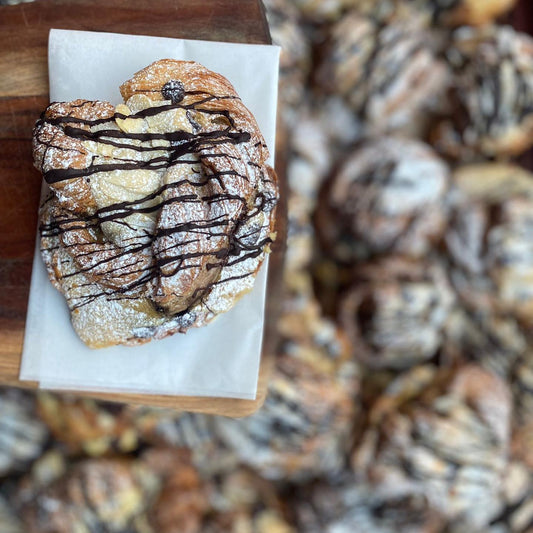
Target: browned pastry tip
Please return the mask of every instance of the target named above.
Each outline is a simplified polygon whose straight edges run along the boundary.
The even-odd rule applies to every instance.
[[[52,104],[43,114],[34,130],[34,159],[53,195],[41,208],[42,251],[52,282],[67,298],[76,329],[85,342],[94,347],[116,344],[136,344],[202,325],[228,309],[249,289],[275,237],[275,205],[277,201],[277,176],[267,164],[268,150],[255,120],[227,79],[195,62],[162,59],[141,70],[120,87],[126,103],[114,107],[104,102],[78,101]],[[97,331],[106,316],[115,318],[116,331]]]

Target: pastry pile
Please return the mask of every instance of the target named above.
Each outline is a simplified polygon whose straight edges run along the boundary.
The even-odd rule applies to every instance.
[[[23,459],[18,453],[19,432],[1,444],[7,478],[0,480],[0,531],[110,531],[124,533],[466,533],[523,533],[533,531],[533,296],[533,178],[530,155],[519,155],[531,141],[531,37],[500,25],[477,26],[492,21],[514,2],[503,0],[265,0],[275,41],[283,44],[280,124],[277,136],[288,157],[288,247],[284,271],[285,291],[279,321],[279,344],[264,406],[254,415],[241,419],[103,403],[39,393],[35,409],[16,414],[28,428],[35,425],[36,410],[51,434],[45,454],[38,438]],[[322,60],[328,53],[337,58],[335,83],[325,86]],[[446,71],[442,87],[431,83],[442,65]],[[419,78],[411,75],[424,57],[428,61]],[[363,82],[351,84],[353,72],[367,74]],[[11,402],[0,390],[0,405]]]

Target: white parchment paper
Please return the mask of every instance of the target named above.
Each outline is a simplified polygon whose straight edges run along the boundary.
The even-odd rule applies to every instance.
[[[87,348],[79,339],[71,326],[68,308],[62,295],[50,284],[37,245],[34,259],[20,379],[39,381],[42,388],[226,397],[255,399],[263,331],[266,284],[266,262],[259,272],[253,291],[242,298],[234,308],[207,326],[138,347],[116,347],[94,350]],[[158,59],[167,58],[196,61],[228,78],[256,118],[272,155],[275,141],[279,48],[274,46],[235,44],[79,31],[51,30],[49,37],[49,72],[51,101],[66,101],[78,98],[106,100],[116,105],[122,101],[118,87],[136,72]]]

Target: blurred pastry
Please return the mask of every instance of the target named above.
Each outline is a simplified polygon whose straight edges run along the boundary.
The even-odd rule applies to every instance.
[[[458,305],[449,316],[446,322],[444,331],[443,358],[448,364],[454,361],[467,361],[474,362],[504,379],[509,379],[513,368],[519,357],[527,350],[528,344],[527,337],[514,317],[504,314],[499,314],[478,310],[466,309]]]
[[[309,40],[303,29],[299,24],[299,13],[292,0],[265,0],[266,13],[273,44],[281,46],[280,59],[279,102],[281,119],[293,124],[297,113],[297,108],[303,102],[305,85],[311,67],[311,53]],[[293,116],[291,120],[288,115]]]
[[[439,264],[426,261],[414,262],[398,257],[388,257],[381,261],[362,265],[353,271],[352,285],[341,298],[338,312],[339,322],[351,341],[354,357],[364,365],[373,368],[407,368],[428,360],[436,355],[442,344],[444,327],[454,301],[454,296],[443,269]]]
[[[320,186],[330,171],[334,160],[333,145],[335,141],[331,137],[330,132],[324,123],[324,117],[309,104],[300,109],[299,120],[292,131],[291,136],[291,150],[287,168],[287,176],[291,194],[289,200],[293,198],[302,202],[302,209],[289,210],[289,215],[298,214],[302,218],[309,218],[315,207]],[[335,112],[337,119],[346,128],[343,112]]]
[[[505,506],[501,514],[492,521],[489,528],[486,529],[487,533],[531,533],[533,530],[533,480],[531,468],[517,458],[512,458],[505,474],[503,488],[503,494],[502,498]],[[467,533],[466,528],[460,527],[450,528],[450,533]]]
[[[303,307],[287,312],[280,320],[282,342],[269,383],[267,396],[264,404],[258,412],[246,418],[234,420],[217,417],[215,421],[218,435],[244,463],[251,466],[266,478],[302,481],[318,475],[330,475],[341,470],[349,446],[352,429],[357,420],[358,411],[354,401],[358,394],[359,380],[356,366],[350,361],[347,346],[333,325],[321,317],[316,306]]]
[[[209,509],[206,485],[201,479],[196,469],[191,462],[191,455],[189,450],[176,448],[159,449],[155,448],[146,451],[142,457],[143,463],[149,466],[151,472],[157,475],[162,481],[162,486],[147,514],[149,523],[155,533],[199,533],[203,531],[202,522]]]
[[[445,196],[448,188],[449,174],[447,166],[427,145],[415,140],[388,137],[368,141],[351,152],[338,170],[325,185],[315,218],[317,233],[325,253],[340,262],[349,264],[356,260],[364,260],[374,254],[396,253],[416,257],[426,255],[443,234],[447,218]]]
[[[12,473],[24,471],[32,461],[40,455],[49,437],[46,427],[39,419],[35,411],[35,396],[17,389],[5,388],[0,388],[0,478]]]
[[[449,76],[445,63],[435,57],[432,42],[419,22],[416,14],[399,19],[392,24],[383,25],[378,21],[351,11],[331,29],[329,41],[323,46],[321,61],[316,73],[317,86],[327,94],[335,93],[343,96],[354,111],[364,119],[367,130],[372,133],[381,133],[401,128],[412,128],[417,118],[426,118],[428,111],[445,90]]]
[[[447,55],[454,70],[451,99],[454,110],[452,115],[443,119],[433,132],[433,140],[436,147],[450,157],[465,161],[487,157],[506,158],[520,154],[529,148],[533,143],[533,40],[530,36],[517,32],[509,26],[479,29],[463,28],[455,33],[454,42]]]
[[[323,481],[297,492],[295,504],[299,530],[306,533],[321,533],[325,531],[339,533],[395,533],[399,532],[420,533],[439,533],[443,531],[446,521],[429,503],[425,495],[419,492],[407,490],[397,494],[379,494],[369,485],[358,483],[352,475],[344,474],[341,478],[329,483]]]
[[[0,530],[3,533],[25,533],[21,523],[17,517],[14,510],[4,498],[0,495]]]
[[[277,201],[277,180],[273,169],[265,163],[269,153],[256,121],[228,80],[196,63],[166,59],[158,61],[138,72],[120,87],[125,103],[115,107],[105,102],[76,101],[50,104],[34,129],[34,162],[53,192],[40,209],[41,250],[52,284],[66,296],[75,330],[88,347],[97,348],[118,344],[135,345],[207,324],[217,315],[230,309],[241,296],[252,289],[255,277],[274,237],[274,208]]]
[[[277,365],[280,370],[273,374],[264,406],[255,414],[243,420],[217,419],[218,432],[221,438],[245,464],[250,465],[268,479],[304,481],[316,476],[332,474],[342,469],[354,422],[353,395],[321,369],[300,363],[299,368],[290,360],[280,357]]]
[[[470,309],[487,313],[500,313],[513,316],[529,325],[533,316],[533,248],[531,214],[533,207],[533,174],[517,166],[505,164],[488,163],[459,167],[453,175],[454,191],[452,195],[453,205],[451,220],[446,236],[447,251],[451,262],[451,279],[462,300]]]
[[[284,268],[290,272],[307,268],[311,261],[314,246],[313,242],[314,236],[312,225],[312,216],[316,203],[317,192],[320,184],[328,173],[332,160],[332,156],[327,136],[322,127],[322,123],[309,114],[301,115],[291,134],[291,156],[287,164],[286,174],[289,188],[288,205],[288,225],[287,248]]]
[[[361,138],[362,132],[361,127],[351,111],[346,106],[341,99],[333,97],[318,100],[312,99],[299,109],[298,122],[292,130],[291,134],[290,155],[287,164],[287,174],[290,190],[289,202],[294,198],[295,202],[301,202],[302,208],[295,207],[294,211],[298,216],[309,215],[314,211],[318,197],[318,192],[322,184],[331,172],[337,159],[345,154],[346,150]],[[329,120],[332,116],[336,117],[334,121]],[[289,217],[293,214],[289,207]]]
[[[159,486],[156,477],[146,468],[137,462],[125,459],[90,459],[76,464],[62,477],[32,494],[23,493],[18,495],[20,516],[28,533],[61,533],[107,531],[115,533],[140,532],[135,526],[136,519],[143,513]]]
[[[357,446],[352,458],[352,465],[358,482],[368,482],[377,494],[392,495],[415,492],[426,497],[432,506],[447,519],[459,521],[475,530],[486,527],[502,510],[501,496],[510,440],[511,397],[507,385],[495,375],[477,366],[472,365],[439,370],[432,366],[420,366],[394,380],[384,393],[375,403],[369,415],[369,424]]]
[[[319,303],[314,296],[310,284],[298,291],[286,292],[282,307],[283,311],[278,321],[278,329],[281,339],[280,355],[284,354],[293,355],[297,358],[307,354],[307,359],[314,360],[317,364],[322,362],[325,371],[336,372],[352,368],[352,362],[349,342],[345,335],[334,322],[323,316]],[[351,383],[356,386],[357,382]]]
[[[209,499],[212,511],[202,526],[201,533],[296,533],[296,531],[288,521],[285,515],[284,504],[276,486],[272,483],[262,478],[248,469],[241,467],[210,481],[208,489]]]
[[[215,416],[199,413],[178,411],[174,409],[168,409],[140,406],[128,406],[140,441],[144,445],[167,448],[184,448],[190,450],[192,463],[201,475],[206,478],[234,469],[238,463],[238,456],[220,441],[214,425]]]
[[[47,426],[56,440],[64,444],[70,453],[75,454],[82,452],[92,456],[121,452],[126,453],[136,450],[138,443],[138,436],[131,416],[126,406],[121,404],[79,398],[68,395],[60,395],[47,392],[40,392],[37,396],[37,408],[40,416]]]

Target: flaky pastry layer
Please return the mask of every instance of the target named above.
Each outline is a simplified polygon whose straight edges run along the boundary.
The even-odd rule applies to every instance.
[[[265,162],[269,153],[256,121],[227,80],[197,63],[164,59],[144,68],[119,87],[125,103],[115,107],[105,102],[80,100],[50,104],[35,126],[33,144],[34,161],[52,192],[40,210],[41,251],[52,283],[65,295],[77,333],[88,346],[96,348],[117,344],[134,345],[203,325],[227,310],[249,289],[274,237],[274,213],[278,195],[276,174]]]

